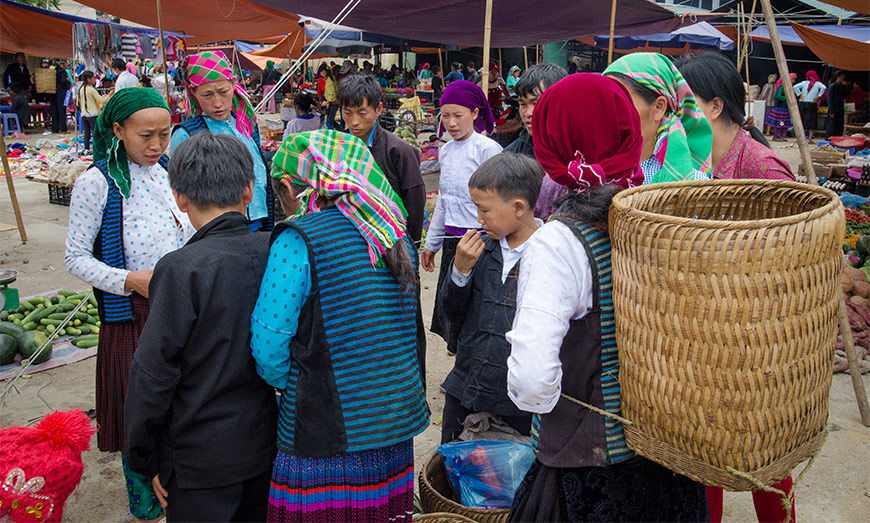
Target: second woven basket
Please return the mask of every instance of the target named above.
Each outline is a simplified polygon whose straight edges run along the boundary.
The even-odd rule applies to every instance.
[[[825,438],[837,322],[845,218],[840,200],[831,191],[790,182],[732,180],[657,184],[622,191],[614,199],[610,214],[614,291],[623,416],[634,423],[625,427],[626,443],[639,454],[698,481],[736,491],[755,489],[753,482],[735,475],[729,468],[749,474],[768,486],[788,475],[795,466],[817,452]]]

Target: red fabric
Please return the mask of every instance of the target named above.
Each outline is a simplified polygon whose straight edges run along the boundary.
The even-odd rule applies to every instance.
[[[812,88],[815,84],[816,83],[821,83],[820,79],[818,75],[815,71],[811,70],[806,73],[806,78],[810,81],[810,85],[809,88]]]
[[[789,165],[778,157],[775,152],[755,140],[747,133],[740,129],[726,155],[721,159],[711,175],[715,179],[777,179],[794,181],[796,177],[791,173]]]
[[[617,81],[599,74],[579,73],[567,77],[546,90],[536,105],[532,120],[536,157],[544,169],[557,183],[579,191],[584,191],[603,184],[614,184],[624,188],[643,184],[643,174],[639,166],[643,141],[638,114],[626,89]]]
[[[753,491],[752,495],[757,517],[759,523],[785,523],[786,510],[782,505],[782,498],[779,494],[762,491]],[[707,486],[706,491],[711,523],[721,523],[723,512],[723,488]],[[771,486],[774,488],[789,493],[793,486],[793,480],[790,476]],[[791,500],[791,516],[788,523],[795,523],[796,519],[795,512],[794,498],[792,493]]]

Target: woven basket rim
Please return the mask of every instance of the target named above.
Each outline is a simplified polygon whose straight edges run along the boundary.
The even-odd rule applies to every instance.
[[[458,512],[455,513],[468,517],[473,516],[496,516],[507,515],[509,508],[492,508],[488,509],[479,507],[467,507],[448,498],[436,489],[431,483],[427,474],[431,468],[439,464],[438,459],[444,457],[435,450],[425,462],[419,473],[420,482],[441,502]]]
[[[730,179],[728,180],[709,180],[697,181],[691,180],[640,186],[624,190],[615,195],[612,202],[612,209],[617,210],[658,223],[681,225],[692,225],[697,227],[721,229],[753,229],[789,225],[806,221],[826,215],[840,205],[840,200],[834,192],[824,188],[796,182],[783,180]],[[644,191],[669,191],[692,187],[702,187],[720,188],[724,186],[748,186],[750,185],[791,188],[815,193],[830,200],[825,205],[805,212],[784,217],[755,220],[726,221],[678,217],[629,207],[625,202],[636,193]]]

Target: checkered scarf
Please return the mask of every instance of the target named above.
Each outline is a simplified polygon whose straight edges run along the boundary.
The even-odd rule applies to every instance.
[[[181,77],[189,96],[191,112],[196,115],[202,114],[202,110],[193,92],[193,88],[208,83],[221,80],[229,80],[233,82],[234,88],[233,108],[236,120],[236,128],[243,134],[249,137],[253,136],[253,127],[256,123],[255,113],[245,90],[234,78],[228,60],[222,51],[209,51],[187,56],[181,70]]]
[[[626,55],[615,62],[604,71],[605,75],[609,73],[620,73],[629,77],[668,100],[669,111],[664,118],[660,132],[666,132],[662,169],[653,176],[652,183],[693,179],[694,169],[709,175],[711,170],[712,129],[705,117],[691,89],[679,71],[666,56],[656,53],[634,53]]]
[[[285,139],[273,158],[272,176],[276,178],[287,178],[296,184],[309,187],[301,198],[303,208],[315,213],[321,210],[316,202],[319,195],[334,200],[335,207],[354,224],[368,244],[369,255],[373,266],[378,265],[381,258],[405,233],[407,211],[401,201],[375,162],[364,142],[352,135],[331,130],[318,130],[292,134]]]

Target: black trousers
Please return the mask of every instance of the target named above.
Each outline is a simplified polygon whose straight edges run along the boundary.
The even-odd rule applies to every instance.
[[[475,412],[462,406],[459,399],[448,393],[445,396],[445,403],[442,415],[442,431],[441,444],[448,443],[456,440],[463,431],[465,418],[469,415]],[[504,416],[499,416],[503,421],[524,436],[529,436],[531,431],[531,413],[526,415]]]
[[[53,133],[64,132],[68,131],[66,117],[67,112],[64,103],[66,91],[62,91],[51,95],[49,111],[51,120],[51,130]]]
[[[840,112],[838,113],[828,113],[826,121],[826,139],[830,139],[831,136],[842,136],[844,129],[844,112]]]
[[[97,118],[96,116],[92,117],[85,117],[84,115],[81,119],[82,123],[82,128],[84,136],[84,143],[85,149],[91,149],[91,140],[92,134],[95,129]]]
[[[169,484],[165,487],[168,493],[167,521],[171,523],[180,522],[262,522],[266,520],[271,474],[271,470],[243,482],[227,486],[208,489],[179,489],[175,476],[171,478]]]

